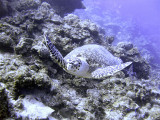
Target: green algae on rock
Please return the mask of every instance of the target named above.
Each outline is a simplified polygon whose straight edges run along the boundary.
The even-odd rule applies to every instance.
[[[9,108],[9,104],[7,98],[8,100],[7,96],[7,93],[5,91],[5,87],[4,89],[0,83],[0,119],[7,118],[10,116]]]

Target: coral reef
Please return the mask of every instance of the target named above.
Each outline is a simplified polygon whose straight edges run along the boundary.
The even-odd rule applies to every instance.
[[[0,118],[17,119],[44,119],[48,120],[57,119],[78,119],[82,120],[87,119],[113,120],[138,119],[144,119],[148,120],[153,119],[159,119],[160,117],[159,113],[160,109],[160,95],[157,88],[151,87],[151,80],[144,80],[146,74],[147,77],[149,69],[147,64],[143,59],[135,47],[129,43],[120,43],[116,46],[112,46],[113,37],[108,37],[103,34],[102,30],[95,24],[88,20],[81,20],[75,15],[69,14],[63,18],[57,14],[48,3],[44,2],[39,6],[31,11],[27,9],[12,17],[5,17],[0,20],[0,100],[0,109]],[[120,57],[124,62],[129,61],[133,61],[133,69],[139,79],[130,77],[128,77],[124,70],[111,77],[101,80],[96,80],[80,78],[68,74],[64,71],[51,60],[49,53],[44,41],[43,34],[47,32],[52,41],[64,56],[65,55],[78,46],[93,43],[103,45],[116,56]],[[140,74],[142,71],[143,75]]]
[[[142,55],[141,57],[140,53],[137,48],[136,48],[132,46],[134,45],[129,42],[121,42],[119,43],[117,44],[119,45],[110,48],[110,49],[114,55],[120,57],[124,62],[128,61],[132,61],[133,63],[133,72],[137,73],[136,74],[136,77],[140,79],[142,78],[147,79],[149,78],[150,67],[149,65],[143,57],[142,59]]]
[[[64,16],[65,14],[73,12],[76,9],[83,9],[85,8],[82,2],[82,0],[66,0],[68,1],[64,0],[0,0],[0,18],[6,16],[6,15],[10,15],[19,14],[19,12],[27,10],[37,9],[39,5],[43,2],[48,2],[51,6],[49,7],[54,8],[54,11],[59,15]]]
[[[57,14],[59,14],[61,16],[63,16],[67,13],[71,13],[72,12],[76,9],[84,9],[85,7],[82,2],[82,0],[66,0],[68,1],[64,0],[42,0],[43,3],[44,1],[49,3],[50,5],[51,3],[52,9],[53,7]]]

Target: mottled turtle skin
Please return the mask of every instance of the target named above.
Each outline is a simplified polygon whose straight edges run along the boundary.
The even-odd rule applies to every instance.
[[[96,44],[92,44],[84,45],[80,47],[76,48],[69,53],[63,58],[63,57],[56,47],[51,43],[50,39],[46,36],[45,35],[45,40],[50,51],[50,54],[52,58],[55,62],[67,72],[71,74],[79,77],[88,78],[99,79],[114,75],[117,72],[123,69],[131,64],[133,62],[130,62],[122,63],[122,60],[119,58],[114,56],[106,49],[102,46]]]

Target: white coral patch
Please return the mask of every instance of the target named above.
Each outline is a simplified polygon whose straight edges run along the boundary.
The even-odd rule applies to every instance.
[[[50,117],[51,113],[55,112],[54,111],[54,110],[47,106],[46,106],[42,103],[38,101],[34,98],[31,96],[27,95],[23,100],[23,101],[22,103],[24,108],[23,108],[24,110],[23,111],[19,113],[22,117],[26,118],[27,117],[30,119],[38,119],[36,118],[41,119],[45,119],[49,117]]]

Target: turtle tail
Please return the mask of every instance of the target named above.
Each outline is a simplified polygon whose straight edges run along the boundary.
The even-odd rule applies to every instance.
[[[47,36],[49,35],[44,35],[47,46],[50,52],[50,55],[53,60],[61,67],[65,69],[65,65],[66,67],[65,62],[65,61],[62,55],[59,51],[52,43],[49,37]]]

